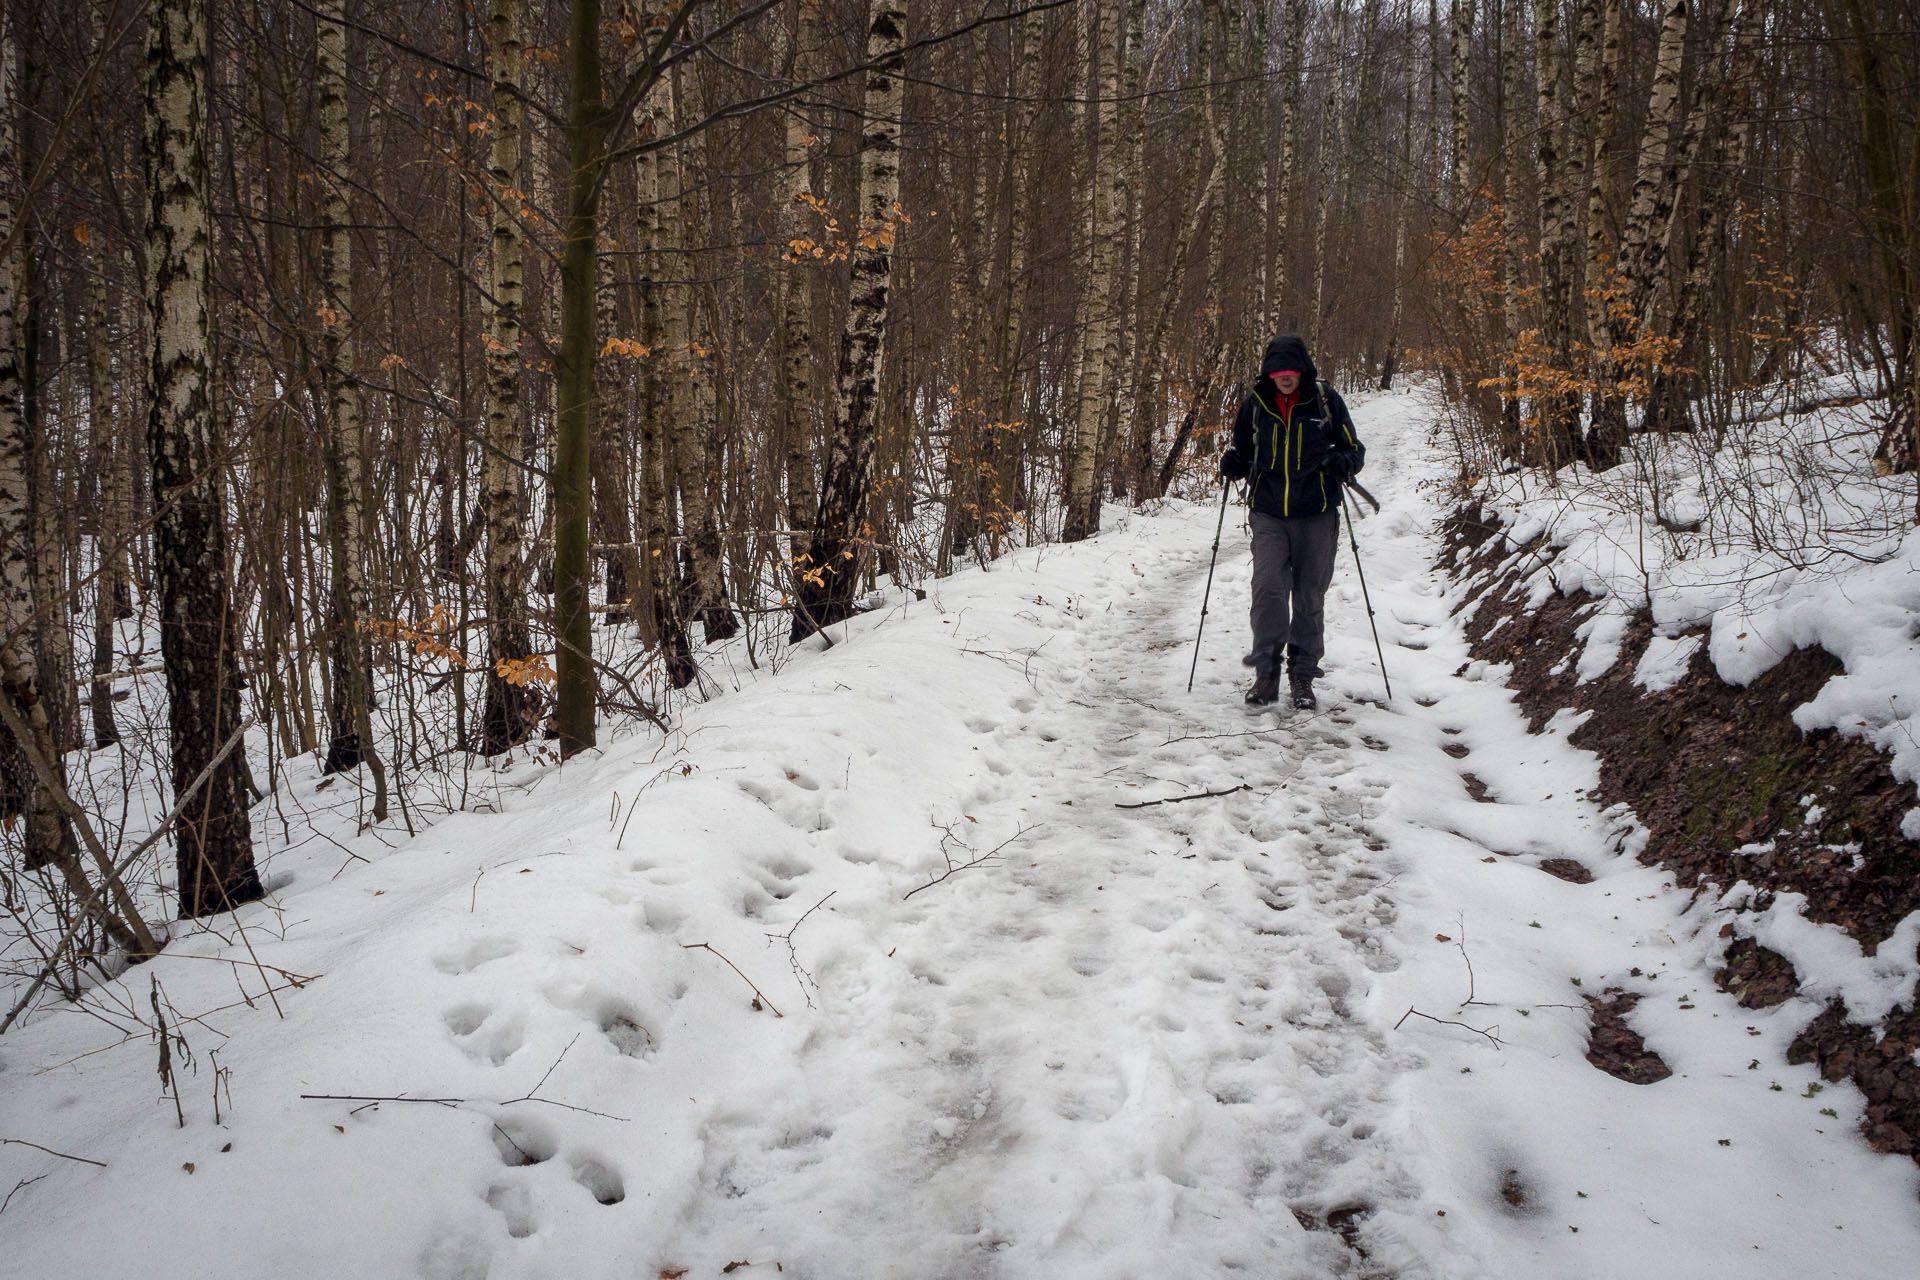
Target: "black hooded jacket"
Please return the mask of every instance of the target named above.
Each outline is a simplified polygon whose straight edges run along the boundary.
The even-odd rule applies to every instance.
[[[1328,473],[1328,463],[1344,476],[1358,473],[1366,451],[1359,441],[1348,410],[1339,394],[1321,383],[1302,339],[1282,334],[1268,345],[1256,387],[1242,402],[1233,429],[1233,448],[1242,460],[1250,461],[1250,505],[1254,511],[1281,518],[1318,515],[1339,506],[1341,481]],[[1292,407],[1282,409],[1271,373],[1286,370],[1301,371],[1301,381]]]

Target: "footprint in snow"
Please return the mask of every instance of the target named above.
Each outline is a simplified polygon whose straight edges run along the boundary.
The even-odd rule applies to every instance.
[[[531,1195],[527,1187],[502,1182],[493,1184],[485,1195],[485,1202],[503,1217],[509,1237],[524,1240],[537,1230]]]
[[[516,952],[518,948],[518,941],[509,937],[490,937],[478,940],[465,948],[436,957],[433,962],[436,968],[450,976],[464,975],[492,961],[503,958]]]
[[[591,1156],[577,1155],[569,1157],[573,1180],[589,1192],[599,1204],[609,1206],[621,1203],[626,1195],[623,1177],[613,1166]]]
[[[455,1044],[473,1061],[497,1067],[503,1065],[525,1045],[524,1021],[517,1015],[497,1015],[484,1006],[470,1004],[455,1007],[444,1015],[444,1021]]]

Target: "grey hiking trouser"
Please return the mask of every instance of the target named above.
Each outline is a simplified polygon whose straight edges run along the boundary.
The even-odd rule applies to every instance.
[[[1320,675],[1319,660],[1324,652],[1324,599],[1332,578],[1338,543],[1340,511],[1336,508],[1315,516],[1279,518],[1255,511],[1251,515],[1253,565],[1251,619],[1253,646],[1249,661],[1260,677],[1278,676],[1277,655],[1283,646],[1289,651],[1293,678],[1310,678]]]

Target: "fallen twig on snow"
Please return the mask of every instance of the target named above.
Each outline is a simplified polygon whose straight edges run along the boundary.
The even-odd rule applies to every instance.
[[[22,1145],[64,1159],[87,1164],[102,1168],[108,1167],[104,1162],[60,1152],[26,1140],[7,1138],[0,1138],[0,1145]]]
[[[1142,802],[1115,803],[1115,807],[1125,809],[1135,809],[1165,804],[1229,795],[1241,791],[1250,789],[1250,785],[1243,783],[1230,788],[1206,791]]]
[[[756,1009],[762,1004],[777,1017],[785,1017],[752,981],[729,959],[706,942],[695,944],[684,944],[683,949],[704,949],[717,956],[740,976],[754,992],[756,997]]]
[[[809,986],[817,986],[808,970],[799,962],[793,937],[802,923],[836,894],[837,890],[828,893],[799,917],[785,934],[766,933],[766,937],[771,941],[785,942],[789,956],[790,965],[810,1009],[814,1007],[808,990]]]
[[[902,897],[904,901],[924,890],[940,883],[958,872],[983,865],[996,857],[1000,850],[1035,829],[1036,824],[1021,827],[1011,836],[990,850],[962,863],[955,863],[952,857],[944,851],[946,838],[953,838],[951,825],[947,829],[947,835],[942,842],[942,852],[948,863],[947,871],[910,891]]]
[[[1459,1027],[1487,1038],[1496,1048],[1503,1047],[1503,1043],[1495,1033],[1498,1024],[1491,1030],[1473,1027],[1468,1024],[1438,1018],[1411,1007],[1394,1025],[1393,1029],[1398,1030],[1407,1017],[1415,1016],[1444,1025]]]

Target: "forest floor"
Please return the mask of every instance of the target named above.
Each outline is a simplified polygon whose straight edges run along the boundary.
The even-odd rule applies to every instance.
[[[1897,1277],[1920,1255],[1920,1168],[1871,1149],[1859,1131],[1866,1100],[1786,1055],[1818,1003],[1806,995],[1751,1009],[1715,987],[1726,914],[1636,855],[1646,830],[1604,792],[1597,758],[1567,742],[1578,716],[1529,721],[1493,666],[1472,657],[1460,588],[1439,566],[1444,495],[1417,396],[1355,398],[1381,512],[1357,528],[1394,696],[1387,697],[1350,555],[1335,578],[1321,710],[1243,712],[1247,540],[1229,513],[1192,691],[1186,687],[1218,507],[1172,502],[1110,517],[1095,541],[1027,550],[888,602],[768,668],[731,653],[727,691],[681,715],[671,736],[626,736],[562,767],[526,758],[486,780],[485,805],[419,832],[355,834],[351,808],[308,772],[269,802],[274,900],[175,944],[75,1010],[48,1009],[0,1041],[0,1250],[10,1276],[48,1280],[86,1269],[164,1277],[1023,1277],[1502,1278]],[[152,1010],[168,1009],[176,1096],[157,1076]],[[1874,962],[1837,928],[1811,923],[1840,969]],[[1877,978],[1912,992],[1915,964],[1882,947]]]

